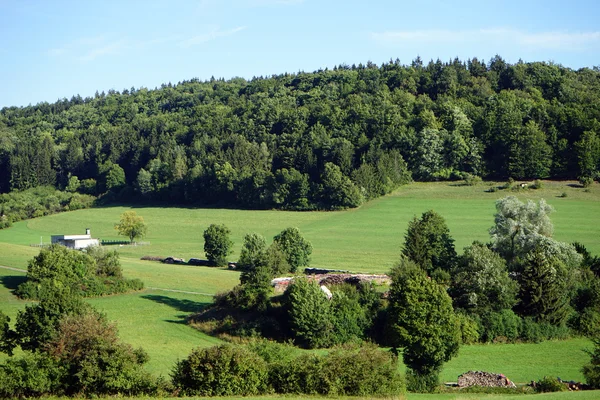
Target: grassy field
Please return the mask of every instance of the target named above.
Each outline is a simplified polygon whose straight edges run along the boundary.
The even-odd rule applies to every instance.
[[[316,212],[296,213],[276,211],[251,211],[216,209],[170,208],[135,208],[148,224],[148,246],[118,246],[125,275],[142,279],[148,288],[143,292],[89,300],[117,324],[122,338],[136,347],[143,346],[151,357],[149,370],[157,374],[168,375],[175,361],[186,356],[193,347],[214,345],[220,341],[192,329],[185,324],[186,315],[199,310],[210,302],[212,294],[232,288],[238,281],[239,273],[220,269],[163,264],[138,259],[143,255],[203,257],[202,231],[211,223],[223,223],[230,227],[235,245],[231,260],[238,257],[244,234],[257,231],[269,239],[286,227],[297,226],[313,245],[313,266],[369,272],[386,272],[398,259],[404,235],[409,219],[433,208],[446,219],[459,251],[474,240],[488,241],[488,230],[493,222],[494,200],[513,193],[523,200],[543,198],[557,210],[551,216],[555,226],[555,236],[558,240],[583,242],[594,254],[600,253],[600,185],[595,184],[589,192],[565,182],[547,182],[543,190],[485,192],[489,184],[471,187],[441,183],[413,184],[355,210],[340,212]],[[516,382],[526,382],[548,375],[568,379],[583,380],[579,370],[588,357],[582,350],[590,345],[586,339],[574,339],[566,341],[532,344],[464,346],[459,355],[445,366],[441,378],[445,381],[455,381],[458,375],[469,370],[482,370],[503,373]],[[90,227],[94,237],[117,239],[113,226],[127,207],[114,207],[75,211],[17,223],[12,228],[0,231],[0,265],[25,269],[30,258],[39,252],[28,245],[34,243],[49,242],[51,234],[79,233]],[[24,272],[0,268],[0,309],[12,317],[27,304],[15,298],[10,292],[23,280]],[[513,398],[509,396],[493,396],[444,394],[426,399],[479,398]],[[585,399],[598,398],[574,393],[569,398]],[[562,400],[564,394],[535,397]],[[422,396],[408,395],[408,400]],[[565,191],[568,197],[559,197]]]
[[[239,255],[244,235],[256,231],[269,239],[288,226],[296,226],[313,245],[312,266],[366,272],[386,272],[397,262],[408,221],[431,208],[441,214],[446,220],[459,252],[474,240],[489,241],[488,229],[492,226],[496,199],[509,195],[517,195],[521,200],[545,198],[556,210],[551,216],[555,227],[555,238],[568,242],[579,241],[595,254],[600,252],[600,185],[594,184],[588,193],[571,182],[545,182],[545,189],[535,190],[485,192],[489,184],[468,187],[445,183],[415,183],[402,188],[393,194],[373,201],[358,209],[340,212],[310,212],[252,211],[220,209],[166,208],[136,208],[137,213],[145,218],[148,228],[149,246],[123,246],[120,251],[124,259],[139,259],[142,255],[175,256],[186,258],[204,256],[202,234],[211,223],[226,224],[231,230],[235,249],[230,259],[235,260]],[[49,242],[51,234],[83,233],[85,228],[91,228],[93,236],[106,239],[119,239],[113,227],[127,207],[113,207],[74,211],[17,223],[10,229],[0,231],[0,264],[25,266],[28,259],[36,253],[35,249],[23,248],[32,243]],[[567,197],[558,197],[565,192]]]

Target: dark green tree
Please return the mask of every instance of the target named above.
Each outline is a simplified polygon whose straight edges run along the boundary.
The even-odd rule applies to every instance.
[[[429,278],[423,270],[413,262],[404,257],[398,266],[391,271],[392,282],[388,298],[389,302],[389,340],[396,349],[402,349],[403,358],[404,362],[414,378],[413,388],[417,389],[420,382],[426,381],[425,387],[418,390],[433,390],[442,365],[458,353],[460,342],[460,332],[458,322],[452,307],[452,301],[446,292],[445,288]]]
[[[430,210],[422,214],[420,220],[415,216],[409,224],[405,238],[404,246],[401,253],[413,261],[422,268],[430,275],[437,269],[448,272],[452,271],[456,258],[456,252],[454,246],[454,239],[450,236],[450,232],[443,217],[434,211]]]
[[[291,285],[286,292],[286,306],[290,329],[293,336],[299,345],[308,348],[314,348],[327,347],[332,344],[332,335],[334,327],[333,322],[331,304],[326,295],[314,281],[308,281],[306,278],[298,277]]]
[[[14,348],[16,347],[15,339],[15,333],[11,330],[9,324],[11,319],[7,316],[0,310],[0,352],[5,353],[11,356]]]
[[[519,276],[519,303],[516,310],[523,316],[529,316],[540,322],[546,322],[557,325],[565,321],[570,310],[570,281],[568,267],[557,257],[548,255],[542,248],[538,247],[527,254],[523,262],[522,272]]]
[[[590,355],[590,362],[584,365],[582,369],[582,372],[586,380],[586,383],[594,389],[600,389],[600,337],[598,336],[592,338],[592,340],[595,348],[587,353]]]
[[[312,244],[302,236],[298,228],[290,226],[274,237],[274,242],[278,244],[278,248],[285,254],[286,260],[290,267],[290,272],[296,272],[300,269],[309,265],[310,261],[310,256],[312,252]]]
[[[204,251],[208,260],[215,264],[217,266],[227,266],[227,257],[232,251],[233,242],[230,238],[230,230],[224,225],[211,224],[203,233],[204,241]]]

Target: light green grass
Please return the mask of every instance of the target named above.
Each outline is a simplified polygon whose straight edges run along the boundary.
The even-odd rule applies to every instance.
[[[408,222],[412,217],[430,209],[436,210],[446,219],[459,251],[474,240],[488,241],[488,230],[493,223],[494,201],[511,193],[522,199],[544,197],[557,211],[551,216],[555,226],[555,237],[560,240],[582,242],[595,254],[600,254],[600,185],[595,184],[589,193],[562,182],[547,182],[545,189],[537,191],[485,193],[488,184],[472,187],[458,186],[445,183],[411,184],[390,195],[371,202],[358,209],[341,212],[316,212],[298,213],[275,211],[249,211],[216,209],[140,208],[134,209],[147,221],[149,246],[118,247],[126,277],[143,279],[147,287],[184,291],[176,292],[148,289],[140,293],[94,299],[89,301],[116,323],[123,339],[135,346],[143,346],[151,357],[149,368],[153,373],[168,375],[175,361],[186,356],[193,347],[213,345],[220,342],[185,325],[184,317],[211,302],[210,295],[234,287],[239,277],[236,272],[212,268],[171,265],[138,260],[143,255],[203,257],[202,232],[210,223],[223,223],[230,227],[235,245],[231,259],[237,259],[244,234],[257,231],[269,239],[288,226],[297,226],[314,245],[313,266],[372,272],[386,272],[397,261]],[[582,349],[589,346],[589,342],[582,339],[534,344],[464,346],[459,356],[448,363],[442,372],[442,381],[455,381],[458,375],[469,370],[484,370],[503,373],[516,382],[526,382],[548,375],[569,379],[581,380],[580,367],[588,360]],[[89,227],[94,237],[118,239],[113,227],[121,213],[129,208],[116,207],[82,210],[16,223],[12,228],[0,231],[0,264],[26,269],[27,260],[39,252],[29,243],[49,242],[51,234],[78,233]],[[0,309],[12,317],[26,304],[13,296],[9,291],[25,273],[0,268]],[[476,398],[509,399],[513,396],[451,395],[430,396],[426,399]],[[533,397],[563,400],[565,394]],[[569,398],[588,399],[587,394],[569,393]],[[563,192],[569,193],[566,198],[557,197]],[[421,397],[409,394],[408,399]]]
[[[119,247],[123,258],[139,259],[142,255],[175,256],[186,258],[204,256],[202,233],[211,223],[226,224],[231,230],[235,248],[230,260],[236,260],[239,255],[244,234],[257,231],[270,241],[274,235],[289,226],[296,226],[313,245],[312,266],[368,272],[386,272],[397,262],[408,223],[412,217],[432,208],[446,219],[459,253],[474,240],[489,241],[488,229],[492,226],[496,199],[513,194],[524,200],[544,198],[557,210],[551,215],[555,228],[555,239],[569,242],[580,241],[594,254],[600,254],[600,185],[594,184],[589,193],[564,182],[546,182],[543,190],[510,191],[504,190],[487,194],[488,184],[471,187],[445,183],[417,183],[401,188],[392,195],[375,200],[357,209],[340,212],[311,212],[253,211],[214,209],[170,208],[136,208],[137,213],[144,217],[148,226],[148,235],[145,240],[151,242],[149,246]],[[95,238],[118,239],[113,227],[121,213],[129,209],[124,207],[81,210],[20,222],[10,229],[0,231],[0,243],[24,245],[40,242],[40,236],[48,243],[51,234],[83,232],[86,227],[90,227]],[[0,264],[17,263],[23,267],[33,250],[18,250],[14,247],[6,248],[4,244],[0,246]],[[569,193],[567,198],[556,197],[563,192]]]

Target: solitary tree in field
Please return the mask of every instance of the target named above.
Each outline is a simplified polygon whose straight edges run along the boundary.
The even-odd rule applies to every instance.
[[[137,238],[141,238],[145,236],[147,229],[147,227],[144,221],[143,217],[137,215],[136,211],[126,211],[121,215],[119,224],[115,224],[115,228],[119,234],[123,236],[128,237],[131,243]]]
[[[208,260],[219,266],[225,266],[227,262],[226,258],[232,251],[233,243],[229,237],[231,231],[224,225],[211,224],[204,232],[204,251]]]

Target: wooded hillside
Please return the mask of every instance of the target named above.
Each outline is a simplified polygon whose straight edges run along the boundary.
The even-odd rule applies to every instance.
[[[508,64],[498,55],[487,63],[475,59],[424,63],[418,58],[408,66],[394,60],[379,66],[369,63],[307,73],[284,74],[265,78],[199,81],[195,79],[150,90],[144,88],[98,93],[92,98],[75,97],[33,106],[4,108],[0,112],[0,193],[44,185],[95,195],[107,194],[106,199],[168,201],[173,203],[216,204],[250,208],[331,209],[359,206],[363,201],[388,193],[411,179],[420,180],[463,179],[467,174],[496,179],[572,178],[596,177],[600,166],[600,72],[597,67],[575,71],[555,64],[541,62]]]

